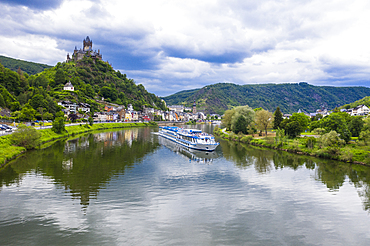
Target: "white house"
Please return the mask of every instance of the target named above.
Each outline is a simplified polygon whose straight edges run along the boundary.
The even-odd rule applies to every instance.
[[[347,111],[350,112],[351,116],[364,115],[370,114],[369,113],[370,109],[365,105],[360,105],[352,109],[351,109]]]
[[[74,91],[74,88],[71,82],[69,82],[71,81],[67,82],[64,86],[63,90]]]

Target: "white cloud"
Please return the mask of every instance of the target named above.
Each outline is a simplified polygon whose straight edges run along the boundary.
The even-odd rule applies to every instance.
[[[11,7],[0,3],[6,14],[0,16],[0,21],[5,24],[0,27],[0,53],[13,57],[52,64],[64,60],[67,52],[71,52],[75,45],[79,46],[82,38],[88,35],[95,41],[93,44],[110,50],[102,51],[104,57],[116,58],[114,66],[131,76],[138,82],[160,94],[165,91],[171,93],[178,88],[192,88],[218,82],[227,81],[238,83],[292,82],[305,81],[314,84],[350,83],[356,86],[356,81],[364,81],[369,77],[370,37],[367,31],[367,25],[370,21],[370,2],[363,0],[333,0],[325,1],[313,0],[295,1],[291,0],[281,1],[240,1],[236,0],[204,1],[164,1],[122,1],[114,0],[101,2],[84,0],[78,1],[66,0],[57,8],[44,11],[35,11],[26,7]],[[138,65],[126,70],[128,60],[142,57],[152,63],[145,71]],[[339,67],[348,67],[347,74],[333,75],[332,71]],[[20,46],[21,39],[26,39],[28,43]]]

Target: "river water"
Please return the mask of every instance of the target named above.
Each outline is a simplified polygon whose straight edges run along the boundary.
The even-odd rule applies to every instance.
[[[157,128],[139,128],[126,130],[91,134],[68,141],[61,141],[44,150],[32,151],[19,158],[0,172],[0,245],[370,245],[370,168],[245,146],[220,140],[220,145],[214,153],[190,152],[152,133]],[[205,131],[212,132],[212,125],[199,126]]]

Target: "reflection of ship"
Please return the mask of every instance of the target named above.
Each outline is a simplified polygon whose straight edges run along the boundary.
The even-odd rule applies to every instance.
[[[219,156],[216,152],[208,152],[191,149],[183,146],[177,143],[162,137],[158,138],[159,143],[174,152],[180,154],[188,159],[193,161],[202,162],[206,163],[211,162],[216,158]]]
[[[167,126],[163,127],[160,127],[159,135],[163,137],[173,141],[185,147],[198,150],[207,151],[214,151],[219,144],[217,143],[212,135],[204,133],[200,130],[196,129],[185,129],[177,127],[172,127]]]

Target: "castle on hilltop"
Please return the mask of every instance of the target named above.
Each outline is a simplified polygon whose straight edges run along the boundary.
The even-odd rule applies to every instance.
[[[83,49],[80,48],[79,51],[76,46],[71,58],[68,52],[67,57],[67,62],[72,61],[77,61],[83,59],[83,57],[88,56],[89,56],[95,60],[97,59],[102,60],[102,55],[100,54],[100,50],[98,50],[98,52],[92,50],[92,39],[91,41],[88,35],[83,41]]]

